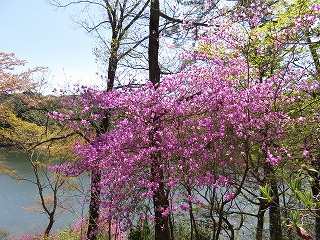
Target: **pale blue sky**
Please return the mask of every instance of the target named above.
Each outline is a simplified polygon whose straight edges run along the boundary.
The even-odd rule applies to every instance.
[[[42,66],[49,67],[51,74],[49,79],[54,85],[61,84],[70,79],[75,82],[82,79],[84,84],[99,84],[99,79],[95,74],[98,70],[92,50],[94,46],[94,39],[87,35],[84,29],[78,27],[76,23],[71,19],[74,14],[71,9],[57,9],[49,4],[44,0],[0,0],[0,51],[5,52],[14,52],[18,58],[22,59],[27,61],[29,67]]]

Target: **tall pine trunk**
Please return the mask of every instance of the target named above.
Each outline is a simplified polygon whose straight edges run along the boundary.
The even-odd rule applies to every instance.
[[[163,180],[164,178],[163,174],[163,170],[161,167],[161,153],[157,153],[153,155],[151,171],[151,175],[152,181],[156,181],[159,185],[159,186],[155,191],[153,195],[153,203],[155,218],[155,240],[170,240],[169,221],[168,216],[162,216],[163,209],[169,207],[169,203],[167,197]],[[149,69],[149,79],[153,84],[156,89],[159,86],[160,82],[159,54],[159,23],[160,11],[159,0],[151,0],[150,5],[149,39],[148,59]],[[152,144],[156,146],[156,133],[159,126],[154,126],[154,130],[151,134]]]

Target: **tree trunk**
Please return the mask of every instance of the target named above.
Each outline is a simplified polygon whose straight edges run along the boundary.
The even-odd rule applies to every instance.
[[[316,211],[316,215],[315,230],[315,240],[320,240],[320,210],[319,207]]]
[[[98,225],[99,216],[100,200],[100,189],[99,184],[101,180],[101,174],[97,172],[93,171],[91,173],[91,184],[90,195],[89,216],[89,220],[87,234],[87,238],[91,240],[95,240],[97,239]]]
[[[162,216],[162,212],[161,208],[165,209],[169,207],[169,202],[166,195],[165,191],[165,187],[163,181],[163,170],[161,169],[159,159],[161,162],[161,154],[157,153],[153,157],[153,166],[151,167],[151,171],[152,181],[158,183],[159,185],[158,189],[154,192],[153,197],[153,201],[155,217],[155,240],[170,240],[169,221],[168,216]],[[156,89],[159,86],[160,82],[159,54],[159,16],[160,18],[159,0],[152,0],[150,3],[150,11],[149,34],[149,46],[148,53],[149,75],[149,79]],[[153,141],[153,145],[157,146],[156,145],[156,138],[157,126],[154,126],[155,130],[152,132],[150,137]]]
[[[159,26],[159,11],[160,13],[159,4],[159,0],[151,0],[150,13],[149,34],[149,45],[148,54],[149,60],[148,58],[149,70],[149,79],[153,84],[156,88],[158,84],[159,85],[160,81],[160,77],[159,58]]]
[[[53,226],[54,222],[54,213],[53,211],[50,215],[49,213],[49,223],[45,231],[45,237],[48,237],[51,230]]]
[[[316,159],[312,161],[311,165],[318,171],[318,175],[313,175],[314,182],[311,187],[312,189],[312,193],[314,198],[317,199],[319,198],[320,190],[320,179],[319,175],[320,167],[320,154],[319,154]],[[311,41],[310,33],[308,30],[306,37],[306,38],[311,55],[316,69],[318,75],[320,72],[320,64],[318,52],[317,44]],[[316,216],[315,225],[315,240],[320,240],[320,210],[318,207],[315,212]]]
[[[191,239],[193,239],[193,229],[195,233],[195,238],[196,240],[200,240],[199,234],[196,222],[193,214],[193,210],[192,201],[188,201],[189,207],[190,207],[189,212],[190,221],[191,235]],[[187,189],[188,195],[191,196],[191,194],[192,196],[191,189],[188,185]]]
[[[275,175],[275,171],[270,163],[266,162],[265,165],[265,170],[268,181],[271,187],[272,193],[272,200],[274,200],[270,203],[269,212],[270,224],[269,228],[270,236],[270,240],[279,240],[283,239],[282,234],[281,219],[281,215],[279,201],[279,195],[277,181]]]
[[[318,171],[318,175],[313,172],[309,173],[312,177],[313,179],[313,183],[311,187],[312,191],[312,196],[313,194],[314,199],[319,199],[320,189],[320,180],[319,176],[320,166],[320,154],[319,154],[316,159],[314,159],[311,163],[312,167]],[[316,216],[315,223],[315,240],[320,240],[320,210],[318,207],[315,212]]]
[[[53,191],[53,206],[51,212],[46,204],[46,202],[44,196],[43,189],[44,191],[43,186],[41,183],[40,176],[37,165],[34,163],[31,156],[28,156],[34,172],[36,179],[36,183],[38,190],[39,195],[41,202],[42,207],[49,218],[49,222],[46,229],[44,233],[44,238],[48,237],[55,221],[54,216],[55,218],[55,214],[57,207],[58,202],[58,198],[57,194],[58,190],[60,184],[58,182],[60,181],[55,182],[54,188],[52,189]],[[47,174],[46,177],[48,178]]]
[[[97,239],[96,235],[98,230],[99,213],[100,205],[100,195],[101,191],[99,186],[101,179],[101,174],[99,170],[91,170],[91,185],[90,194],[89,217],[89,222],[87,232],[87,238],[91,240],[95,240]],[[108,76],[107,91],[113,90],[114,85],[115,75],[117,67],[118,61],[117,56],[118,46],[117,42],[114,38],[112,42],[117,45],[112,45],[112,50],[111,54],[109,58],[108,67]],[[110,116],[107,110],[104,115],[105,115],[99,128],[96,133],[98,136],[107,132],[110,126]],[[114,32],[112,37],[116,37],[116,33]]]
[[[152,161],[151,170],[151,182],[157,184],[158,186],[156,190],[154,190],[153,196],[153,200],[155,219],[155,240],[170,240],[169,215],[165,216],[161,215],[165,210],[165,209],[169,208],[169,202],[164,183],[164,175],[163,168],[161,165],[162,161],[161,152],[157,151],[158,152],[153,153],[151,157]],[[162,140],[158,139],[157,132],[159,129],[156,120],[159,117],[156,117],[153,122],[154,126],[154,130],[149,133],[149,137],[151,141],[151,146],[157,148],[158,146],[157,142]]]
[[[163,210],[160,209],[165,209],[169,207],[169,202],[166,196],[163,182],[156,181],[159,183],[159,187],[157,191],[153,194],[153,200],[155,216],[155,240],[170,240],[169,220],[168,216],[164,217],[162,215]],[[151,169],[152,175],[155,176],[159,174],[153,169]],[[163,174],[161,169],[160,171],[160,178],[162,177],[163,179]],[[159,168],[158,165],[157,168]]]
[[[87,234],[88,239],[92,240],[96,240],[96,233],[98,229],[99,212],[100,204],[100,191],[99,184],[101,180],[101,175],[100,171],[96,171],[92,170],[91,173],[91,190],[90,194],[89,217],[89,223],[88,227]],[[107,91],[111,91],[113,89],[118,62],[119,61],[117,55],[119,47],[118,32],[117,28],[113,28],[112,33],[111,47],[111,51],[110,56],[108,60],[108,74]],[[110,118],[109,113],[107,110],[105,113],[105,118],[103,119],[99,129],[98,129],[96,134],[98,136],[107,132],[110,126]]]
[[[258,209],[257,219],[256,236],[256,240],[263,240],[264,221],[264,215],[267,208],[266,203],[266,201],[262,200],[260,200],[259,211]]]

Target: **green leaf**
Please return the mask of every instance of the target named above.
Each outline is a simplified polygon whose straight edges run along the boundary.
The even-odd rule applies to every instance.
[[[291,213],[290,211],[291,218],[293,222],[294,225],[297,226],[300,218],[300,214],[299,211],[292,211]]]
[[[295,191],[295,195],[298,201],[303,201],[304,197],[302,193],[299,191]]]
[[[259,186],[259,188],[261,192],[267,201],[270,202],[272,201],[271,193],[272,191],[270,186],[268,185],[264,186],[266,187]]]
[[[302,189],[301,188],[302,184],[301,179],[294,179],[296,180],[291,180],[290,185],[289,183],[289,188],[294,192],[298,190],[298,191]]]
[[[309,206],[313,205],[312,197],[312,193],[310,190],[305,196],[305,202],[307,206]]]

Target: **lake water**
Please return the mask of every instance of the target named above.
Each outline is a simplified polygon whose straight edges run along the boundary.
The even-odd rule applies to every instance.
[[[41,206],[36,203],[36,198],[38,195],[38,190],[35,184],[25,181],[18,181],[9,176],[0,173],[0,231],[6,231],[10,233],[10,236],[15,236],[29,233],[42,232],[48,222],[46,214],[39,212],[21,210],[31,206]],[[71,225],[78,219],[86,213],[86,207],[82,207],[80,203],[84,201],[84,194],[75,194],[75,192],[66,192],[63,196],[64,201],[68,199],[64,205],[69,209],[63,211],[60,209],[59,214],[56,218],[53,229],[53,231],[67,228]],[[17,171],[17,173],[23,177],[31,180],[35,179],[31,166],[27,159],[23,154],[16,151],[10,151],[0,150],[0,161],[4,162],[6,166]],[[88,178],[84,177],[86,183],[85,189],[88,183]]]

